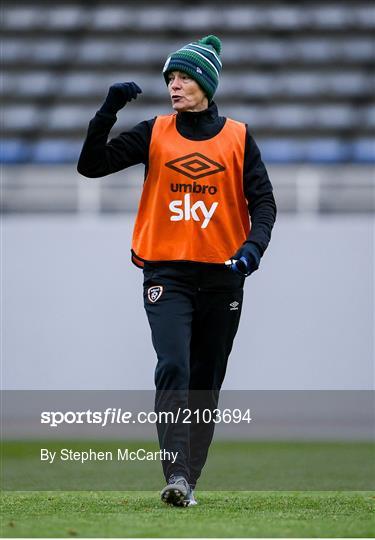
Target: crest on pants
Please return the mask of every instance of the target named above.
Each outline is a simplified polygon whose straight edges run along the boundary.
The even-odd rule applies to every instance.
[[[148,289],[148,299],[153,303],[155,303],[161,296],[163,292],[163,286],[153,286]]]

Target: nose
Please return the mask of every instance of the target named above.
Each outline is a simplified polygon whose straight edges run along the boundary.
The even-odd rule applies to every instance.
[[[175,77],[172,82],[171,87],[172,91],[173,90],[177,89],[181,87],[181,83],[179,79],[176,77]]]

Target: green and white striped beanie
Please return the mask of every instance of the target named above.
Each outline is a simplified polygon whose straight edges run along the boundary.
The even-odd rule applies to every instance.
[[[206,94],[210,102],[216,91],[222,66],[220,57],[221,47],[221,42],[219,38],[213,35],[209,35],[197,41],[187,45],[169,55],[163,69],[163,73],[165,80],[168,86],[168,74],[172,71],[181,71],[186,73],[192,77],[200,86]]]

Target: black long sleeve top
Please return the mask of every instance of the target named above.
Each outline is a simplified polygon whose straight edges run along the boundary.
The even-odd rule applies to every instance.
[[[117,120],[117,116],[98,111],[89,124],[88,130],[79,159],[77,169],[79,173],[86,177],[93,178],[102,177],[140,163],[145,165],[147,174],[149,149],[155,118],[141,122],[134,127],[107,142],[110,131]],[[243,186],[252,225],[247,241],[255,244],[262,256],[268,245],[276,216],[276,206],[273,194],[273,189],[258,147],[247,127],[246,133],[243,174]],[[212,102],[208,108],[199,112],[181,112],[177,114],[176,125],[177,129],[182,136],[191,140],[207,140],[218,134],[225,124],[226,118],[219,116],[216,104]]]

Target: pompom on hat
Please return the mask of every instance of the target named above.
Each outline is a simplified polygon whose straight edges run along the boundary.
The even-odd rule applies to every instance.
[[[186,73],[192,77],[200,86],[206,94],[210,102],[216,91],[218,84],[222,66],[220,57],[221,47],[221,42],[219,38],[214,35],[209,35],[195,42],[190,43],[177,51],[169,55],[163,69],[163,76],[168,86],[168,74],[173,71],[181,71]]]

